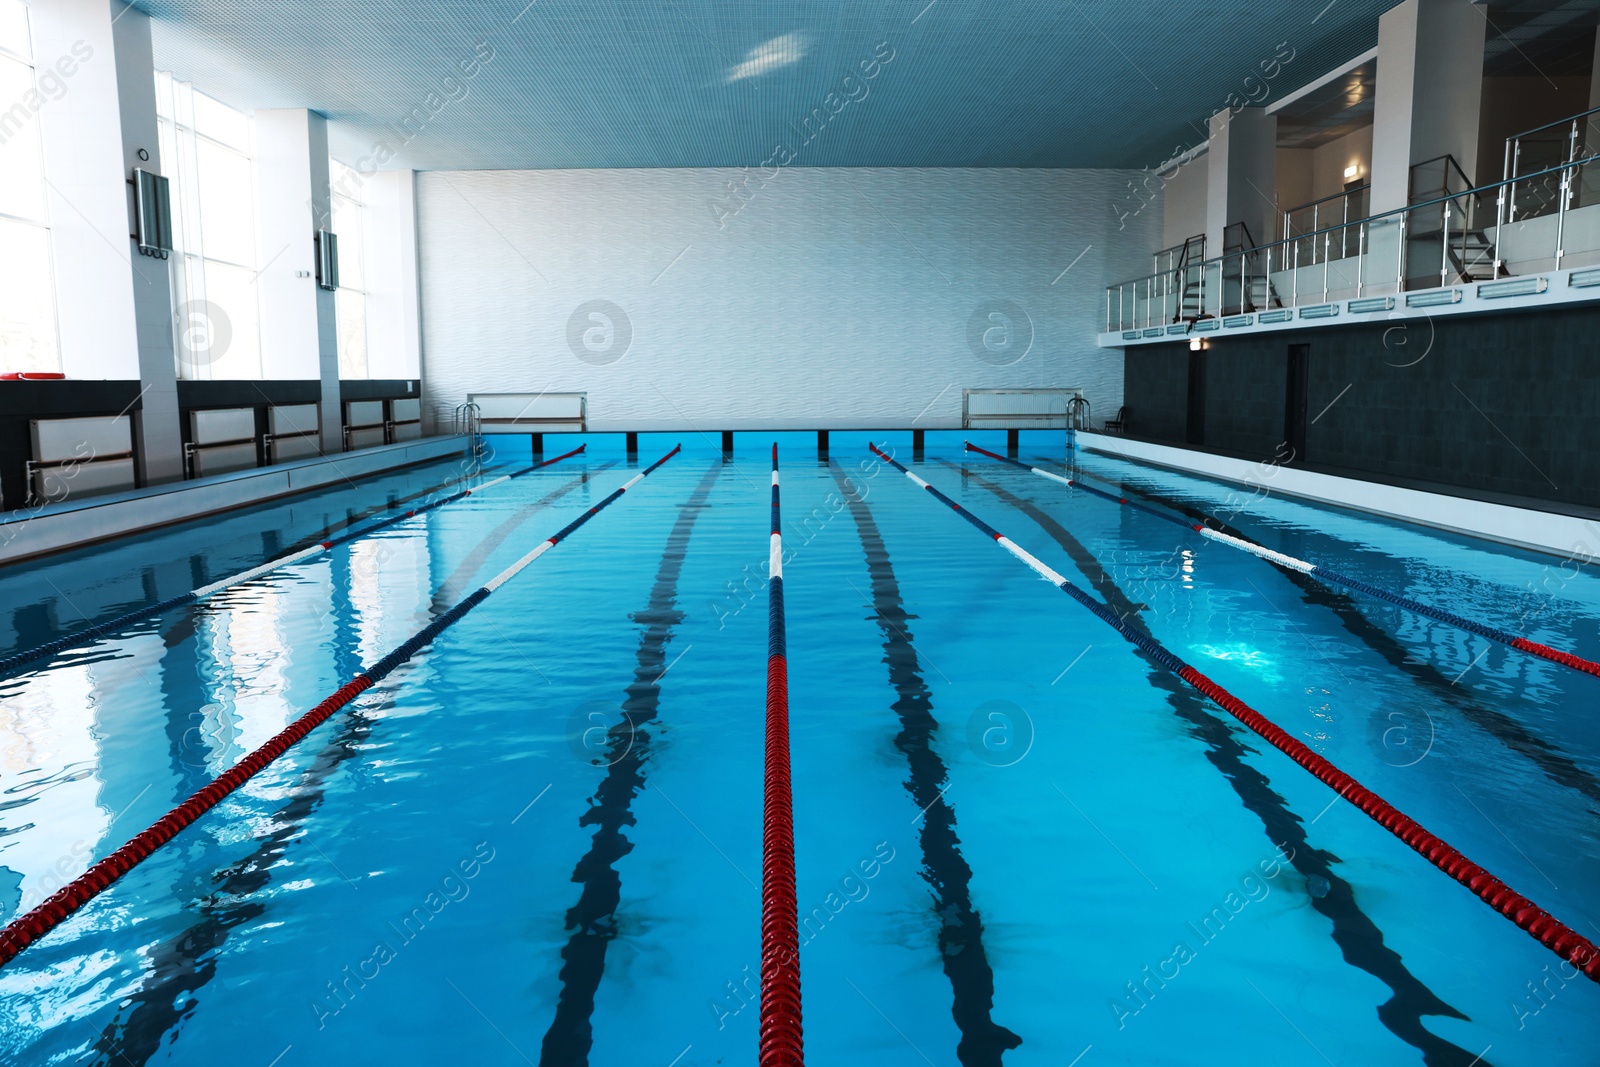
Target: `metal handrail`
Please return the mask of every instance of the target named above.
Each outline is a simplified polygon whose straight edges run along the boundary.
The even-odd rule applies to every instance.
[[[1448,263],[1450,248],[1448,207],[1466,197],[1496,194],[1497,208],[1494,271],[1497,277],[1504,263],[1500,258],[1500,230],[1506,220],[1504,191],[1516,183],[1573,171],[1600,160],[1600,152],[1528,174],[1425,200],[1349,222],[1335,224],[1244,251],[1226,253],[1184,269],[1200,269],[1204,292],[1206,273],[1215,270],[1218,278],[1226,279],[1225,265],[1234,260],[1240,260],[1241,308],[1253,277],[1246,277],[1245,257],[1256,259],[1265,256],[1269,303],[1273,294],[1270,285],[1275,251],[1281,270],[1294,270],[1294,288],[1288,306],[1299,305],[1298,253],[1291,258],[1290,249],[1309,239],[1323,238],[1331,241],[1331,234],[1356,227],[1358,268],[1356,287],[1359,293],[1363,284],[1359,258],[1367,252],[1365,234],[1371,227],[1398,223],[1404,232],[1407,215],[1436,206],[1447,211],[1441,275],[1449,273],[1443,264]],[[1133,286],[1133,322],[1138,326],[1140,286],[1144,287],[1146,305],[1153,301],[1154,282],[1169,271],[1129,279],[1107,286],[1107,330],[1111,329],[1113,290],[1121,298],[1126,287]],[[1561,216],[1556,232],[1555,269],[1560,269],[1561,245],[1565,212],[1571,197],[1571,179],[1564,177],[1558,210]],[[1399,251],[1402,266],[1397,284],[1403,288],[1405,243],[1402,239]],[[1323,297],[1329,292],[1328,265],[1324,259]],[[1126,318],[1120,303],[1115,317],[1119,324]],[[1218,307],[1217,314],[1231,314],[1225,307]],[[1152,318],[1146,306],[1145,318]],[[1211,317],[1211,311],[1201,317]]]
[[[1452,154],[1447,153],[1412,165],[1407,173],[1414,175],[1419,169],[1435,163],[1446,162],[1449,168],[1453,168],[1461,178],[1467,189],[1453,194],[1448,192],[1448,167],[1446,171],[1444,196],[1459,197],[1474,191],[1471,180],[1460,166]]]
[[[1314,207],[1332,200],[1352,196],[1360,192],[1370,189],[1370,181],[1354,188],[1348,189],[1287,209],[1282,213],[1286,216]]]
[[[1507,143],[1524,138],[1530,134],[1557,127],[1564,126],[1600,112],[1600,107],[1595,107],[1583,112],[1528,129],[1512,135],[1506,138]]]
[[[466,450],[469,455],[481,455],[484,449],[481,425],[481,408],[476,402],[469,401],[458,404],[454,410],[453,429],[456,435],[466,436]]]

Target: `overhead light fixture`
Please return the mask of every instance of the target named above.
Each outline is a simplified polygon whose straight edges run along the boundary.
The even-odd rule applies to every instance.
[[[1189,342],[1189,351],[1194,352],[1202,351],[1206,348],[1205,340],[1200,337],[1192,337]]]
[[[1356,177],[1359,172],[1359,164],[1353,164],[1346,167],[1343,173],[1345,178],[1348,179]]]

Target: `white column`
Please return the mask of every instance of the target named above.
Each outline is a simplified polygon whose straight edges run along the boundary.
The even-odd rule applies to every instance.
[[[255,112],[256,157],[263,268],[257,280],[262,316],[262,366],[265,379],[321,380],[322,450],[328,454],[343,450],[334,294],[319,288],[315,280],[314,232],[329,225],[330,201],[326,121],[323,115],[303,109],[270,109]]]
[[[380,171],[364,178],[361,193],[365,198],[370,223],[366,235],[366,313],[369,374],[374,378],[420,379],[420,329],[415,180],[413,170]]]
[[[63,371],[72,379],[143,380],[142,412],[135,421],[143,478],[152,483],[182,477],[167,262],[139,257],[134,250],[129,179],[137,147],[147,147],[153,165],[158,159],[148,19],[116,0],[53,0],[31,6],[36,68],[41,86],[52,85],[38,116],[49,183],[48,200]],[[141,81],[145,98],[136,99]]]
[[[1370,201],[1373,214],[1401,208],[1407,203],[1411,166],[1447,154],[1452,155],[1473,185],[1488,177],[1476,174],[1486,19],[1469,0],[1407,0],[1380,16],[1373,132],[1373,151]]]
[[[1276,115],[1259,108],[1244,108],[1236,112],[1222,111],[1211,117],[1209,145],[1207,153],[1206,252],[1208,258],[1222,255],[1225,227],[1244,221],[1256,244],[1265,244],[1274,238],[1276,171]]]
[[[134,251],[130,258],[139,370],[143,390],[142,405],[138,422],[141,439],[142,477],[145,485],[177,480],[184,476],[172,303],[172,261],[137,254],[135,243],[129,242]],[[135,167],[165,174],[160,154],[150,18],[118,0],[111,1],[121,124],[124,172],[130,176]]]

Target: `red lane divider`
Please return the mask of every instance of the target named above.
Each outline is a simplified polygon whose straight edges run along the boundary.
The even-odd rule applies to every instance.
[[[409,660],[511,578],[680,451],[677,447],[488,582],[466,597],[229,769],[28,913],[22,915],[0,930],[0,967],[57,926],[292,747],[333,714]]]
[[[1600,948],[1488,872],[1357,781],[1146,634],[1134,629],[1110,609],[876,447],[869,445],[872,451],[988,535],[1001,546],[1117,630],[1125,638],[1321,780],[1341,796],[1515,924],[1592,979],[1600,983]]]
[[[804,1067],[790,762],[788,701],[777,444],[772,449],[771,526],[769,556],[769,608],[766,716],[760,991],[759,1067]]]

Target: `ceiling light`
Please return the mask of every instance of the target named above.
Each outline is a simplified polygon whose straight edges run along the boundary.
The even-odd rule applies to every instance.
[[[1359,165],[1353,164],[1347,167],[1346,167],[1343,173],[1345,178],[1347,179],[1356,177],[1359,172]]]
[[[804,37],[796,32],[776,37],[750,50],[744,60],[730,71],[726,81],[733,82],[762,75],[774,70],[796,63],[805,55],[806,45]]]

